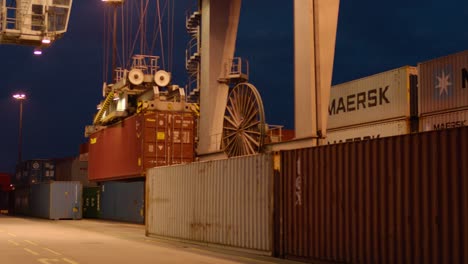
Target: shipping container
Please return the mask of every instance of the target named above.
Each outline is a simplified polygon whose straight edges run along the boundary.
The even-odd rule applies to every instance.
[[[104,182],[100,187],[100,218],[110,220],[120,221],[124,222],[141,223],[143,224],[145,219],[145,183],[142,179],[138,181],[125,182],[115,181]]]
[[[29,215],[30,213],[30,188],[28,187],[15,187],[14,194],[14,208],[15,214],[22,215]]]
[[[148,170],[147,179],[147,209],[146,232],[148,236],[154,236],[200,243],[255,251],[264,254],[271,254],[273,238],[273,175],[272,156],[267,154],[261,154],[214,161],[198,162],[182,165],[153,168]]]
[[[322,145],[327,144],[331,144],[347,142],[360,141],[380,138],[392,136],[408,134],[411,133],[411,124],[410,120],[404,120],[392,121],[388,122],[374,123],[368,125],[364,125],[339,129],[329,130],[325,139],[322,140]]]
[[[110,126],[95,133],[90,136],[88,172],[89,179],[93,181],[101,181],[118,179],[135,178],[143,176],[148,168],[159,166],[192,162],[194,158],[194,117],[192,113],[169,112],[152,112],[148,113],[135,115],[125,119],[117,124]]]
[[[45,159],[37,159],[33,160],[24,161],[20,164],[18,164],[16,168],[16,172],[14,180],[15,186],[28,186],[32,184],[44,182],[49,182],[55,180],[55,163],[53,160]]]
[[[412,108],[411,100],[415,100],[418,98],[411,98],[412,95],[417,95],[417,69],[414,67],[407,66],[396,69],[333,86],[330,95],[329,112],[328,129],[341,128],[361,124],[409,118],[412,116],[417,116],[417,104]]]
[[[276,192],[278,196],[275,210],[279,216],[276,222],[278,241],[275,248],[278,255],[287,258],[335,263],[446,263],[457,264],[468,263],[468,192],[468,162],[468,127],[420,133],[359,142],[340,144],[281,152],[279,166],[280,170]]]
[[[12,188],[11,183],[12,185],[11,179],[11,175],[7,173],[0,173],[0,191],[6,192],[11,191]]]
[[[438,130],[452,128],[467,126],[468,124],[468,108],[463,110],[456,111],[450,112],[437,114],[425,116],[420,118],[421,131],[425,131]]]
[[[81,182],[84,187],[88,187],[96,186],[96,182],[90,182],[88,178],[88,161],[82,161],[77,157],[72,157],[70,158],[55,159],[56,167],[56,181],[77,181]]]
[[[0,214],[4,214],[8,213],[9,207],[9,192],[2,191],[0,188]]]
[[[29,211],[31,216],[55,220],[64,219],[82,219],[82,186],[80,182],[51,182],[49,183],[44,183],[34,184],[30,186],[30,200],[29,204],[30,208]]]
[[[419,89],[419,111],[421,116],[431,115],[440,112],[457,110],[468,107],[468,50],[418,64],[420,80]]]
[[[80,143],[79,152],[79,160],[82,161],[86,161],[87,163],[88,159],[89,147],[89,142],[81,144]]]
[[[100,216],[100,187],[83,187],[83,218],[99,218]]]

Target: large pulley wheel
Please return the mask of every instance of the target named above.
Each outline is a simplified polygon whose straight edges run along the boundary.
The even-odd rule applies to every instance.
[[[246,83],[240,83],[233,88],[229,95],[225,113],[223,131],[223,146],[225,151],[229,157],[248,155],[258,153],[262,151],[266,131],[265,124],[265,117],[263,105],[259,92],[252,84]]]

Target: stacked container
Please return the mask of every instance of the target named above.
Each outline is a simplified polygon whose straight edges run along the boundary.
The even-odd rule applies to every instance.
[[[16,175],[14,180],[15,186],[28,186],[32,184],[44,182],[49,182],[55,180],[55,163],[53,160],[45,159],[37,159],[25,161],[18,165],[17,166]]]
[[[468,118],[468,50],[462,52],[421,63],[418,65],[420,76],[419,93],[420,131],[426,131],[466,126]]]
[[[194,158],[194,117],[191,113],[181,112],[149,112],[131,116],[116,124],[108,127],[95,133],[90,136],[89,154],[88,158],[89,170],[89,179],[93,181],[101,181],[119,179],[137,178],[145,174],[146,169],[159,166],[192,162]]]
[[[375,138],[405,134],[412,132],[417,130],[417,69],[414,67],[406,66],[400,68],[341,84],[332,87],[331,91],[329,109],[329,116],[327,136],[323,143],[328,144],[353,141],[357,141]]]
[[[56,181],[79,181],[84,186],[96,186],[96,183],[89,181],[88,176],[88,161],[81,161],[77,156],[72,158],[67,158],[59,159],[55,160],[56,166]]]

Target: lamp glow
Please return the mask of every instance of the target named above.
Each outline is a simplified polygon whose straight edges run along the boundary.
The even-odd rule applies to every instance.
[[[42,43],[45,44],[50,44],[51,43],[51,39],[49,37],[45,37],[42,39]]]
[[[18,100],[24,100],[26,99],[26,95],[22,93],[17,93],[19,94],[14,94],[13,97],[14,98]]]
[[[34,55],[42,55],[42,50],[38,48],[35,48],[34,51]]]

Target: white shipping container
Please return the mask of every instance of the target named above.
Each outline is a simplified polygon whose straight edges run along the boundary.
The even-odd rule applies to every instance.
[[[341,84],[332,86],[329,107],[329,114],[328,129],[339,128],[361,124],[387,120],[394,120],[412,116],[412,111],[410,101],[410,96],[412,92],[416,95],[416,89],[417,69],[414,67],[406,66],[400,68]],[[418,115],[415,111],[414,116]]]
[[[467,119],[468,121],[468,109],[463,110],[426,116],[420,118],[420,131],[426,131],[437,130],[467,126],[468,124]]]
[[[406,119],[404,120],[393,121],[389,122],[377,123],[349,128],[333,130],[331,130],[327,133],[327,137],[322,141],[322,145],[331,144],[358,141],[381,138],[385,137],[408,134],[411,132],[410,120]]]
[[[440,112],[451,110],[459,110],[468,106],[468,50],[462,52],[439,58],[418,64],[419,77],[419,112],[421,116],[430,115]]]
[[[222,246],[252,250],[271,256],[272,250],[273,206],[273,171],[272,156],[268,154],[262,154],[242,157],[172,166],[151,168],[147,171],[146,188],[147,205],[146,226],[146,235],[155,236]]]

